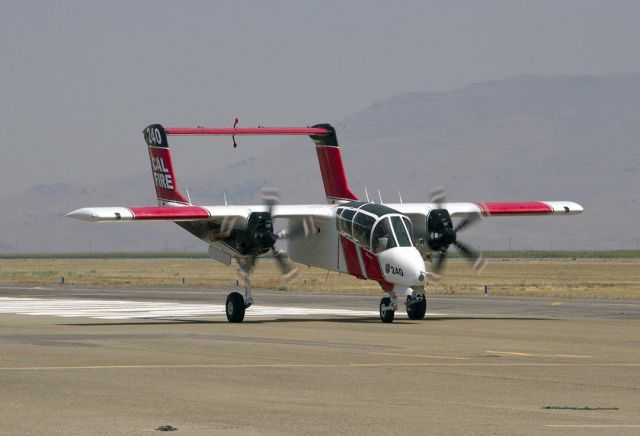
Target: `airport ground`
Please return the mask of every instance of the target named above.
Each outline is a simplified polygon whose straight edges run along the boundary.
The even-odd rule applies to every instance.
[[[640,299],[603,299],[483,295],[481,286],[473,295],[430,295],[427,319],[413,322],[399,312],[394,324],[382,324],[376,314],[380,294],[363,287],[339,294],[338,289],[282,290],[257,289],[257,303],[242,324],[228,324],[223,313],[224,300],[236,277],[232,273],[222,279],[231,286],[201,286],[194,282],[198,271],[208,276],[211,262],[183,267],[191,261],[173,259],[159,266],[141,261],[97,264],[63,264],[49,260],[49,268],[31,263],[31,274],[12,265],[25,284],[0,284],[0,434],[147,434],[167,425],[177,428],[176,434],[550,434],[640,434]],[[558,270],[569,276],[582,274],[583,289],[640,292],[637,261],[621,261],[563,261]],[[510,272],[501,272],[503,290],[523,292],[517,280],[537,286],[533,276],[508,279]],[[121,281],[150,279],[154,273],[172,283],[133,285]],[[539,261],[511,263],[520,273],[535,272]],[[84,278],[88,283],[101,275],[118,285],[73,283]],[[60,271],[73,279],[64,285],[52,284]],[[307,284],[318,283],[327,276],[306,276]],[[12,269],[1,261],[0,278]],[[600,270],[600,281],[587,271]],[[569,279],[552,279],[550,287]],[[345,276],[328,277],[324,285]],[[459,267],[452,261],[450,273]],[[597,283],[613,284],[598,289]]]

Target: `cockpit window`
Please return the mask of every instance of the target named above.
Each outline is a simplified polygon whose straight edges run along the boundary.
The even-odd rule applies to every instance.
[[[344,209],[341,215],[339,222],[339,226],[338,230],[350,236],[351,236],[352,232],[352,219],[355,213],[355,211],[348,209]]]
[[[407,246],[412,246],[410,237],[402,222],[402,219],[398,216],[392,216],[391,219],[394,231],[396,236],[398,240],[398,245],[402,247]]]
[[[372,247],[374,252],[377,253],[397,246],[393,233],[391,229],[391,224],[388,217],[379,221],[376,226],[373,233],[372,242]]]
[[[364,249],[370,250],[370,243],[371,231],[376,219],[372,216],[359,212],[355,217],[353,223],[353,236],[354,240],[360,244]]]
[[[387,207],[381,205],[365,204],[361,209],[356,209],[341,207],[336,210],[336,225],[339,233],[351,239],[363,248],[377,253],[395,247],[412,247],[413,227],[411,221],[406,217]],[[374,212],[386,213],[386,216],[377,217]],[[386,209],[390,211],[396,213],[389,213]]]

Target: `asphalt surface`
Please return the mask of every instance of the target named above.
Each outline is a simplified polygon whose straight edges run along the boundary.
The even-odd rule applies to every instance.
[[[227,291],[199,289],[99,288],[32,288],[0,287],[0,434],[147,434],[166,424],[177,428],[177,434],[640,434],[640,301],[611,301],[483,297],[430,297],[427,320],[412,321],[400,315],[393,324],[381,324],[376,314],[379,298],[365,296],[296,294],[256,291],[256,311],[262,315],[248,318],[241,324],[229,324],[220,311]],[[207,313],[194,312],[197,307],[211,308]]]

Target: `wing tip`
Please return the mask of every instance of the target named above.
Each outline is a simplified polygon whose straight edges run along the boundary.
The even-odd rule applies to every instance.
[[[97,221],[97,216],[95,213],[91,213],[91,210],[88,208],[79,208],[64,215],[66,216],[64,217],[87,222],[92,222]]]

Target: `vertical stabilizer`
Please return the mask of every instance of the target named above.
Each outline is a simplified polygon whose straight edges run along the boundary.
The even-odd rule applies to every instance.
[[[358,198],[349,188],[339,146],[334,128],[328,124],[319,124],[312,127],[325,129],[330,133],[319,135],[309,135],[315,144],[324,186],[327,202],[331,204],[347,201],[358,200]]]
[[[179,190],[177,185],[169,147],[165,130],[161,124],[152,124],[143,130],[145,140],[147,144],[154,183],[159,204],[164,206],[168,203],[189,204],[188,200],[185,197]]]

